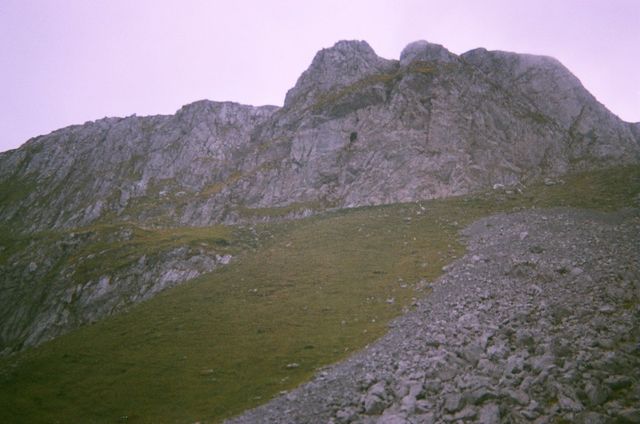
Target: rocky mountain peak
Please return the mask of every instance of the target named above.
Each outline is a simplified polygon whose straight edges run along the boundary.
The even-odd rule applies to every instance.
[[[306,104],[318,95],[353,83],[367,76],[387,72],[396,66],[396,62],[379,57],[366,41],[343,40],[336,43],[333,47],[320,50],[315,56],[309,68],[302,74],[293,88],[287,92],[284,104],[285,108],[301,104]]]
[[[564,66],[556,59],[549,56],[528,54],[524,54],[502,51],[489,51],[484,48],[479,48],[466,52],[461,56],[465,61],[478,67],[486,73],[491,73],[500,72],[504,74],[509,74],[512,78],[516,79],[527,73],[534,72],[548,72],[553,73],[553,77],[563,76],[574,85],[580,85],[579,80]]]
[[[319,51],[315,57],[319,59],[333,56],[337,53],[348,54],[358,54],[367,55],[371,57],[378,58],[375,52],[367,42],[363,40],[340,40],[334,44],[331,48],[326,48]]]
[[[411,201],[462,194],[496,185],[515,185],[578,170],[640,162],[640,125],[623,122],[596,100],[560,62],[550,57],[477,49],[458,56],[440,45],[419,40],[406,46],[399,61],[380,58],[365,41],[341,41],[319,52],[287,95],[284,109],[268,106],[259,107],[203,100],[184,106],[174,115],[109,119],[69,127],[38,138],[15,151],[0,154],[0,221],[26,232],[82,226],[101,220],[156,222],[163,225],[205,225],[251,220],[260,208],[280,208],[289,216],[332,207],[346,207]]]
[[[427,42],[428,41],[420,40],[411,43],[406,46],[401,53],[400,58],[400,65],[404,67],[415,61],[425,61],[450,62],[458,61],[458,56],[452,53],[441,45]]]
[[[565,129],[574,128],[584,128],[587,133],[587,128],[603,128],[613,126],[613,115],[588,92],[577,77],[570,72],[563,64],[553,57],[529,54],[523,54],[501,51],[489,51],[483,48],[478,48],[465,53],[461,57],[465,62],[473,65],[482,71],[489,78],[500,83],[505,89],[522,97],[533,101],[541,114],[551,118]],[[615,138],[614,133],[610,133],[606,138]]]

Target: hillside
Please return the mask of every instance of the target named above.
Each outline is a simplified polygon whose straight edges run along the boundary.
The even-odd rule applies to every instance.
[[[640,125],[623,122],[599,103],[565,67],[553,58],[480,49],[457,55],[436,44],[419,41],[406,46],[398,60],[381,59],[364,41],[342,41],[318,53],[285,98],[283,107],[244,105],[203,100],[184,106],[175,115],[100,119],[35,137],[16,150],[0,153],[0,417],[7,422],[45,422],[54,421],[110,422],[126,416],[130,422],[188,422],[228,418],[310,378],[317,368],[337,361],[383,336],[391,319],[420,306],[446,265],[465,254],[459,231],[476,220],[498,213],[522,212],[537,233],[546,207],[573,207],[614,212],[626,207],[624,226],[602,230],[607,234],[594,257],[606,257],[616,245],[614,234],[633,230],[639,195]],[[623,266],[637,251],[632,240],[620,238]],[[556,255],[571,255],[569,247],[585,241],[559,237]],[[617,401],[633,402],[634,379]],[[636,311],[636,295],[615,306]],[[568,216],[567,229],[589,224]],[[341,405],[359,418],[361,404]],[[332,406],[324,406],[323,418],[336,420]],[[596,413],[617,417],[623,408]],[[391,397],[384,404],[399,410]]]
[[[640,367],[638,314],[640,310],[640,270],[635,260],[640,252],[640,210],[605,213],[564,208],[502,214],[476,222],[463,231],[470,248],[466,256],[447,267],[446,273],[414,310],[393,322],[390,331],[378,342],[342,363],[319,371],[310,382],[228,423],[367,423],[396,424],[453,422],[500,423],[509,422],[634,423],[640,420]]]
[[[292,399],[302,407],[296,414],[320,410],[323,423],[342,408],[359,410],[360,388],[350,384],[352,373],[325,374],[322,367],[351,355],[385,334],[390,318],[413,311],[402,330],[417,337],[389,334],[391,343],[401,350],[414,340],[413,351],[431,355],[429,342],[417,350],[425,330],[413,321],[427,312],[433,292],[446,293],[449,285],[460,287],[447,301],[466,305],[475,290],[464,290],[475,268],[464,269],[468,262],[488,273],[512,268],[511,277],[536,280],[521,282],[520,291],[535,283],[558,303],[563,303],[563,291],[554,292],[556,286],[582,280],[559,270],[563,267],[602,268],[609,271],[625,270],[617,284],[633,284],[638,252],[634,217],[610,236],[602,237],[597,231],[581,241],[581,235],[600,225],[608,235],[604,220],[589,221],[589,213],[560,233],[540,223],[548,207],[571,207],[604,211],[639,210],[640,170],[637,166],[569,176],[563,184],[531,186],[521,194],[499,190],[458,198],[336,211],[291,222],[256,225],[256,249],[230,265],[163,293],[125,312],[0,361],[0,419],[4,422],[113,422],[126,415],[128,422],[217,422],[263,402],[314,376],[336,377],[335,392],[320,391]],[[494,218],[496,231],[503,230],[498,257],[478,263],[471,258],[489,254],[481,249],[492,244],[475,241],[464,261],[454,267],[444,266],[463,255],[468,236],[461,240],[459,232],[479,218],[502,212],[535,216],[542,233],[538,236],[516,217]],[[396,375],[388,368],[397,362],[392,349],[388,355],[376,347],[382,362],[366,356],[366,369],[380,369],[375,378],[389,378],[389,391]],[[631,297],[610,300],[617,314],[637,313],[639,294],[636,286],[626,291]],[[504,295],[505,313],[519,313],[519,302],[510,300],[510,290],[485,287],[495,293],[494,304]],[[597,340],[617,339],[620,323],[599,326]],[[610,399],[614,406],[619,398],[637,393],[637,376],[631,385],[626,384]],[[510,240],[528,230],[531,234],[513,246],[526,251],[511,251]],[[272,422],[288,422],[281,408],[269,413]],[[618,372],[633,375],[633,367],[622,366]],[[500,284],[516,284],[512,278],[499,277]],[[607,290],[606,280],[595,279],[600,290]],[[341,398],[342,388],[359,394]],[[317,422],[312,413],[301,422]],[[588,256],[581,246],[591,242]],[[461,312],[468,307],[458,306],[450,312]],[[571,239],[573,227],[583,228]],[[565,219],[554,224],[563,229]],[[484,286],[494,281],[487,275]],[[463,339],[440,342],[447,345]],[[308,396],[313,405],[301,401]]]
[[[66,128],[30,140],[17,150],[0,154],[0,224],[5,235],[0,286],[8,294],[1,299],[0,352],[6,353],[35,345],[79,326],[124,309],[159,292],[217,267],[241,251],[223,236],[221,243],[195,246],[193,230],[184,238],[184,228],[217,225],[240,225],[306,216],[330,209],[407,202],[464,194],[499,186],[520,188],[543,179],[554,180],[566,173],[634,163],[640,159],[640,133],[636,125],[623,122],[601,105],[564,66],[552,58],[478,49],[456,56],[437,44],[416,41],[404,49],[399,60],[380,59],[365,41],[343,41],[319,52],[288,94],[282,108],[201,101],[185,106],[172,116],[108,118]],[[149,240],[163,239],[162,247],[146,252]],[[158,235],[146,232],[164,228],[173,230]]]

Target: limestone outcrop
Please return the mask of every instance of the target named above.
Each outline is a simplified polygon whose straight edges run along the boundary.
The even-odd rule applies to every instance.
[[[257,107],[207,101],[194,102],[170,116],[108,118],[66,128],[32,139],[19,149],[0,154],[0,221],[27,232],[83,226],[101,220],[142,222],[157,225],[206,225],[260,218],[260,208],[279,208],[301,214],[329,208],[400,202],[461,194],[499,184],[510,185],[595,167],[636,162],[640,159],[640,131],[637,124],[624,123],[598,102],[566,68],[553,58],[477,49],[458,56],[439,45],[421,41],[406,46],[399,60],[380,59],[365,41],[340,41],[334,47],[321,50],[287,95],[283,107]]]

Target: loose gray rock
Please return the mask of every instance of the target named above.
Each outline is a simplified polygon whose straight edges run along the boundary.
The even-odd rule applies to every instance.
[[[482,424],[500,424],[500,410],[497,404],[490,403],[486,405],[481,409],[479,418],[478,422]]]
[[[385,384],[382,382],[378,382],[369,389],[364,399],[364,410],[365,414],[374,415],[378,415],[383,412],[387,405],[387,397]]]

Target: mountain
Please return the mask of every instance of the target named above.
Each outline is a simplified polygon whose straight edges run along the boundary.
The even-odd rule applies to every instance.
[[[168,225],[209,225],[213,223],[233,223],[260,215],[260,208],[282,208],[287,212],[399,202],[461,194],[497,184],[512,185],[577,170],[638,161],[640,155],[639,126],[623,122],[597,101],[566,68],[553,58],[477,49],[458,56],[438,45],[421,41],[407,45],[398,61],[379,58],[365,41],[343,41],[319,52],[293,88],[287,93],[283,108],[249,106],[203,101],[187,105],[171,116],[108,118],[62,129],[31,140],[19,149],[0,154],[0,182],[2,189],[0,220],[29,232],[82,226],[102,220],[130,221]]]
[[[256,240],[223,236],[219,245],[199,246],[193,234],[153,233],[162,243],[151,252],[139,247],[138,240],[157,240],[144,231],[222,224],[243,224],[299,217],[330,209],[406,202],[464,194],[492,187],[521,186],[573,172],[640,162],[640,125],[623,122],[599,103],[565,67],[553,58],[479,49],[457,56],[439,45],[422,41],[411,43],[402,51],[399,61],[380,58],[364,41],[340,41],[330,48],[321,50],[287,95],[282,108],[271,106],[254,107],[227,102],[199,101],[182,107],[175,115],[103,119],[65,128],[32,139],[18,149],[0,154],[0,225],[12,236],[3,242],[0,284],[7,294],[1,301],[0,350],[14,351],[50,339],[71,329],[123,309],[160,291],[228,262],[240,249],[228,240]],[[127,248],[127,255],[99,262],[95,255]]]

